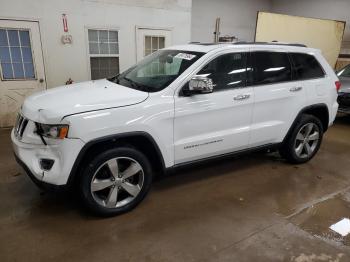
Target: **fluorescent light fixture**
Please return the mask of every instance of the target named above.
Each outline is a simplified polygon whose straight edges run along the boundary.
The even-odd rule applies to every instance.
[[[240,80],[238,81],[236,81],[228,83],[227,85],[232,85],[237,84],[243,81]]]
[[[271,68],[265,69],[264,72],[266,72],[279,71],[285,69],[285,67],[273,67]]]
[[[208,74],[198,74],[195,76],[205,77],[209,77],[207,76],[211,75],[211,73],[206,73]]]
[[[241,69],[237,69],[230,72],[227,74],[232,74],[241,73],[252,70],[252,68],[245,68]]]

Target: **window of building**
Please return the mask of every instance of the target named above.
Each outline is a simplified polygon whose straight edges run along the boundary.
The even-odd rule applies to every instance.
[[[319,78],[324,76],[324,72],[317,60],[316,60],[314,56],[308,54],[298,53],[291,53],[292,60],[293,60],[296,79],[304,80],[306,79]]]
[[[262,51],[264,52],[255,52],[251,53],[252,55],[252,59],[254,66],[253,74],[254,84],[258,85],[265,84],[269,84],[287,81],[290,81],[292,78],[292,73],[290,61],[287,53],[279,52],[268,52]]]
[[[244,87],[246,78],[246,73],[249,68],[246,68],[246,61],[247,53],[231,53],[229,54],[222,55],[214,59],[205,66],[201,70],[197,75],[202,75],[212,79],[214,84],[214,90],[218,90],[231,88]]]
[[[1,75],[3,80],[14,80],[35,79],[35,72],[34,68],[32,51],[30,38],[30,34],[29,30],[7,29],[0,29],[0,53]]]
[[[145,42],[144,52],[145,52],[144,56],[146,56],[156,51],[165,47],[165,37],[163,36],[145,36]]]
[[[91,73],[91,78],[92,80],[111,77],[117,75],[119,72],[119,46],[118,31],[112,30],[101,30],[89,29],[88,32],[89,50]]]

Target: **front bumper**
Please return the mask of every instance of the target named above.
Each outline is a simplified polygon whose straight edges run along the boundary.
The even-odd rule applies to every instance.
[[[44,145],[45,144],[35,144],[25,143],[19,140],[15,135],[12,129],[11,135],[12,143],[17,162],[21,165],[29,176],[35,181],[39,182],[38,184],[49,184],[59,186],[67,184],[68,179],[75,160],[77,157],[84,144],[80,139],[71,139],[67,138],[60,141],[60,143]],[[40,163],[40,159],[49,159],[54,160],[54,163],[50,170],[42,170]]]
[[[37,178],[30,170],[22,160],[15,154],[14,155],[15,159],[17,163],[21,166],[24,171],[34,183],[35,184],[41,189],[52,191],[60,191],[65,189],[67,187],[64,185],[55,185],[43,182],[42,180],[37,179]]]

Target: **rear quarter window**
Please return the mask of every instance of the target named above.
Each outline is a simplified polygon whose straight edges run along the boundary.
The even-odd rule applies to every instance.
[[[297,80],[302,80],[318,78],[324,77],[325,74],[324,71],[319,63],[316,58],[312,55],[301,53],[290,53],[294,66],[294,76],[293,78]]]

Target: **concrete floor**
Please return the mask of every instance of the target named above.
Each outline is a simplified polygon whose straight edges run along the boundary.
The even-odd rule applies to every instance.
[[[350,217],[350,117],[340,117],[332,128],[327,132],[321,150],[311,162],[298,166],[289,165],[280,160],[277,154],[257,154],[211,163],[200,167],[184,170],[172,176],[157,180],[145,201],[134,211],[118,217],[104,219],[92,217],[81,208],[75,199],[68,195],[55,195],[41,193],[32,183],[27,176],[21,173],[13,158],[9,137],[9,130],[0,130],[0,261],[169,261],[294,261],[298,262],[315,261],[350,261],[350,238],[341,236],[331,231],[329,226],[345,217]]]

